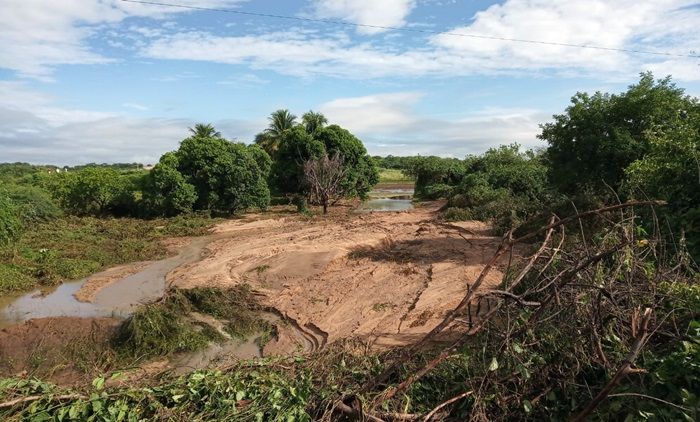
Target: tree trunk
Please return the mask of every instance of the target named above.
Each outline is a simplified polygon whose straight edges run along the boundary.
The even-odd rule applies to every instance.
[[[328,213],[328,201],[324,201],[323,206],[323,211],[324,215]]]

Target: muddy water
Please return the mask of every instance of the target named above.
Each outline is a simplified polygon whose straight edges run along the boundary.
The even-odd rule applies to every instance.
[[[403,211],[408,210],[413,208],[412,197],[413,193],[413,189],[397,188],[390,188],[386,189],[378,188],[369,193],[371,199],[367,200],[360,206],[359,210],[366,212],[382,212]]]
[[[120,317],[127,316],[138,305],[157,299],[163,295],[165,288],[165,276],[172,270],[181,265],[193,262],[201,257],[202,252],[208,243],[220,236],[213,235],[194,239],[176,255],[150,264],[139,272],[110,284],[99,291],[92,303],[84,303],[76,300],[74,295],[88,279],[83,279],[62,284],[52,291],[44,292],[37,290],[27,294],[0,297],[0,328],[22,322],[32,318],[64,316],[87,317],[113,316]]]

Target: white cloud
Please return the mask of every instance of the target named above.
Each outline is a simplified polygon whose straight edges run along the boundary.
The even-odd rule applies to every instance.
[[[387,27],[400,27],[406,24],[405,19],[411,12],[416,4],[416,0],[314,0],[315,15],[322,18],[338,18],[346,20],[359,25],[365,25]],[[358,27],[357,31],[363,34],[374,34],[386,31],[386,29],[366,26],[368,27]]]
[[[603,0],[509,0],[504,3],[493,5],[475,15],[471,24],[453,29],[449,32],[504,38],[529,40],[620,49],[645,50],[685,54],[700,41],[697,25],[700,20],[700,10],[684,8],[695,2],[687,0],[643,1],[633,0],[607,1]],[[591,72],[614,72],[621,69],[637,71],[659,61],[658,56],[648,55],[638,55],[594,49],[463,37],[442,34],[432,37],[432,43],[455,54],[491,60],[489,67],[505,69],[512,68],[528,69],[563,68],[579,69]],[[672,59],[677,65],[682,66],[686,59]]]
[[[54,106],[52,98],[27,88],[20,82],[0,82],[0,161],[25,161],[34,163],[75,164],[94,162],[130,162],[153,163],[165,152],[176,149],[180,140],[188,135],[187,128],[195,124],[191,119],[135,118],[116,113],[97,112],[88,110],[66,109]],[[253,135],[265,122],[232,119],[214,122],[218,129],[230,139],[237,137],[244,140],[251,139]]]
[[[679,80],[700,80],[697,59],[635,54],[613,51],[463,37],[445,33],[429,37],[425,46],[397,46],[378,42],[360,42],[338,33],[319,33],[297,29],[240,36],[223,36],[205,32],[182,32],[155,39],[141,51],[145,56],[161,59],[194,60],[248,65],[255,69],[265,69],[296,76],[322,75],[362,79],[386,77],[442,76],[446,77],[479,74],[544,74],[548,72],[568,76],[591,76],[611,80],[628,80],[641,71],[652,69],[676,75]],[[695,46],[700,45],[700,33],[694,28],[700,19],[700,8],[683,8],[689,1],[642,2],[629,0],[614,2],[579,0],[509,0],[501,5],[497,4],[477,13],[470,25],[451,29],[451,33],[476,34],[492,37],[549,41],[561,43],[687,54]]]
[[[421,115],[415,108],[416,104],[425,95],[415,92],[401,92],[337,99],[323,104],[319,108],[332,122],[336,122],[359,136],[364,142],[371,154],[411,155],[415,154],[451,156],[461,157],[473,153],[480,153],[491,147],[506,143],[517,142],[526,147],[537,147],[543,144],[535,138],[539,131],[539,124],[549,119],[550,115],[539,110],[502,108],[488,108],[469,113],[464,113],[454,119],[447,120],[437,117]]]
[[[0,67],[13,70],[24,76],[47,80],[51,80],[52,68],[57,65],[72,64],[94,64],[109,63],[111,59],[91,50],[87,40],[98,31],[101,25],[117,23],[130,16],[161,18],[176,13],[188,12],[186,9],[139,4],[108,0],[3,0],[0,16]],[[178,4],[193,4],[206,7],[231,7],[242,0],[180,0]],[[147,28],[140,28],[139,31],[146,32]],[[155,35],[152,30],[145,35]]]
[[[149,108],[143,105],[135,103],[128,102],[122,104],[122,107],[134,109],[140,111],[144,111],[149,110]]]

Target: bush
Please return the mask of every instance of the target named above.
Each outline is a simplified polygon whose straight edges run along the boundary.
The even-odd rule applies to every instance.
[[[126,174],[107,167],[87,167],[76,172],[70,173],[62,173],[49,182],[54,188],[52,192],[66,210],[75,215],[85,215],[104,216],[109,214],[118,215],[127,215],[135,213],[135,176]]]
[[[24,223],[34,223],[46,221],[60,217],[63,213],[61,209],[46,190],[39,187],[27,185],[10,185],[6,187],[7,195],[17,207],[20,217]]]
[[[474,219],[474,217],[471,210],[457,207],[449,207],[444,211],[442,215],[445,220],[450,221],[465,221]]]
[[[4,191],[0,191],[0,246],[4,246],[9,244],[15,240],[20,234],[22,227],[21,221],[18,215],[18,209]]]
[[[468,218],[493,221],[496,232],[502,233],[541,213],[552,196],[548,188],[546,176],[546,168],[541,161],[541,157],[532,151],[520,152],[518,144],[514,144],[489,150],[481,156],[471,156],[462,162],[461,167],[464,172],[458,182],[452,185],[440,183],[424,186],[421,194],[424,199],[447,197],[448,201],[449,219],[464,219]]]
[[[415,178],[415,196],[420,199],[437,199],[449,196],[452,192],[451,187],[456,186],[465,174],[465,167],[463,161],[451,158],[432,157],[419,157],[414,160],[411,168],[405,172]]]

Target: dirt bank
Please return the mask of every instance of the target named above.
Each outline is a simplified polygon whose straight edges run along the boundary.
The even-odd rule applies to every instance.
[[[0,330],[0,374],[7,375],[34,376],[49,379],[60,384],[69,385],[91,380],[95,368],[107,357],[107,343],[110,335],[121,321],[113,318],[92,318],[56,317],[35,319]]]
[[[215,232],[226,235],[208,244],[208,254],[203,259],[177,268],[167,275],[167,283],[179,288],[212,286],[225,288],[241,283],[248,283],[262,295],[262,302],[294,321],[321,345],[340,339],[354,337],[360,338],[379,348],[403,345],[416,341],[436,325],[450,309],[454,308],[498,246],[500,239],[489,235],[487,226],[477,222],[449,224],[438,221],[435,216],[438,206],[434,204],[407,212],[352,215],[342,212],[327,218],[306,219],[294,216],[254,221],[241,220],[225,222],[215,227]],[[501,282],[502,273],[496,270],[491,272],[485,284],[486,289]]]

